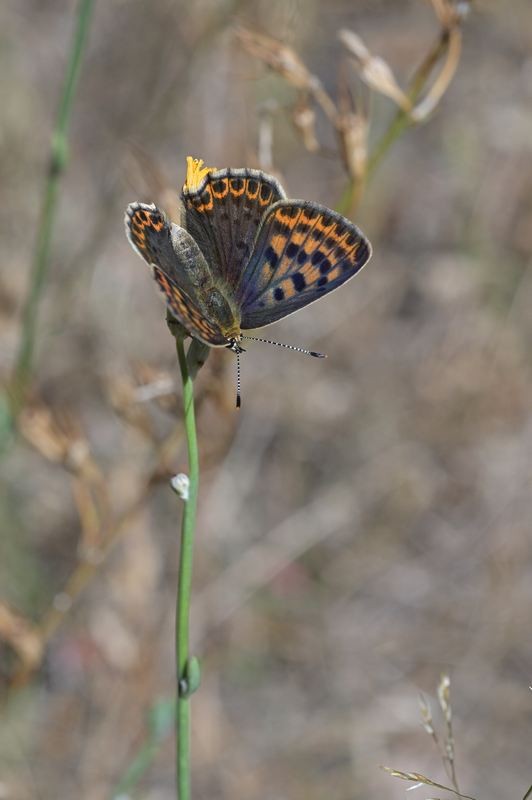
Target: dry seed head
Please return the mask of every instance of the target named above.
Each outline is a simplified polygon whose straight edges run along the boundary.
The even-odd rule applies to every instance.
[[[439,703],[445,718],[448,723],[451,720],[452,714],[450,699],[450,677],[444,673],[441,677],[437,690]]]
[[[443,66],[440,72],[424,98],[415,106],[410,115],[412,120],[417,123],[423,122],[434,110],[448,88],[458,66],[461,53],[462,36],[460,26],[454,25],[449,31],[445,61]]]
[[[359,35],[347,29],[341,29],[338,34],[338,37],[349,53],[353,56],[362,64],[367,63],[371,58],[371,54]]]
[[[383,765],[382,769],[392,776],[403,780],[415,782],[418,786],[422,784],[432,786],[439,786],[436,783],[427,777],[419,773],[413,772],[405,772],[387,767]]]
[[[372,55],[360,37],[356,34],[346,29],[342,29],[338,35],[340,40],[350,54],[354,58],[355,64],[363,81],[372,89],[390,98],[405,112],[409,112],[412,106],[411,101],[399,86],[390,67],[384,59]]]
[[[237,29],[237,35],[246,50],[253,56],[263,61],[272,69],[278,73],[290,84],[299,89],[315,89],[317,80],[309,71],[305,65],[292,49],[270,37],[241,28]]]
[[[407,781],[413,782],[417,785],[409,788],[416,788],[420,785],[424,785],[434,787],[452,793],[457,797],[467,800],[476,800],[468,795],[457,792],[456,790],[450,787],[432,780],[426,776],[416,772],[405,772],[384,766],[380,767],[391,776]]]
[[[333,124],[336,114],[336,108],[333,102],[323,87],[318,77],[312,74],[293,49],[270,37],[255,33],[244,28],[240,28],[235,32],[244,48],[253,56],[261,60],[282,77],[292,86],[299,90],[308,92],[322,109]]]
[[[422,724],[424,729],[429,735],[433,736],[435,733],[431,711],[429,706],[424,697],[420,693],[419,698],[420,711],[422,719]]]

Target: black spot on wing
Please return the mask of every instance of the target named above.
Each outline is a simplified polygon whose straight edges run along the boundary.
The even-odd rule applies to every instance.
[[[276,268],[279,260],[277,255],[272,247],[268,246],[266,250],[264,255],[267,263],[272,271]]]
[[[221,195],[227,193],[227,183],[225,179],[218,179],[213,182],[212,187],[214,192]]]
[[[286,256],[291,259],[295,257],[299,251],[299,247],[295,243],[291,242],[287,245],[286,250]]]
[[[272,191],[269,185],[265,183],[262,183],[260,190],[260,197],[263,202],[266,202],[270,200],[272,196]]]
[[[273,234],[279,234],[286,237],[290,236],[291,230],[290,225],[276,218],[273,224]]]
[[[292,280],[294,287],[297,292],[301,292],[305,289],[306,285],[305,277],[300,273],[298,272],[292,275]]]

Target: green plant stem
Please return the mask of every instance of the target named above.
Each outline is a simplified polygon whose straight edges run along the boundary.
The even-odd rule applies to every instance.
[[[79,0],[76,24],[69,57],[64,87],[59,107],[55,129],[52,137],[49,169],[45,187],[33,265],[27,297],[23,313],[21,341],[13,375],[10,404],[12,416],[15,417],[24,402],[30,381],[35,345],[37,326],[37,315],[47,277],[50,258],[50,248],[57,207],[59,183],[68,161],[68,127],[79,75],[82,58],[87,38],[94,0]]]
[[[199,464],[194,405],[193,382],[190,375],[182,336],[176,336],[176,346],[183,386],[183,397],[185,432],[187,441],[189,478],[188,495],[184,502],[181,530],[181,542],[178,581],[176,616],[176,658],[177,680],[176,727],[176,748],[178,800],[190,800],[190,694],[196,687],[192,682],[193,661],[189,654],[189,618],[193,552],[199,477]]]

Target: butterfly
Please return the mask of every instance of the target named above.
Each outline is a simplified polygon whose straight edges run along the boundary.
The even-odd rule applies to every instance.
[[[356,226],[338,213],[311,201],[288,199],[276,178],[258,170],[229,168],[224,169],[204,168],[202,160],[189,158],[186,181],[181,194],[182,206],[180,225],[171,222],[156,205],[136,202],[129,205],[125,216],[126,234],[133,248],[147,262],[172,314],[191,336],[212,347],[227,347],[238,354],[244,351],[240,344],[246,331],[271,324],[306,306],[339,287],[356,274],[370,260],[371,244]]]

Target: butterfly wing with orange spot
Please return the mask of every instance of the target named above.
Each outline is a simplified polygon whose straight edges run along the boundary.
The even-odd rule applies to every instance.
[[[162,212],[154,205],[148,205],[141,203],[133,203],[128,206],[125,219],[127,236],[136,251],[151,267],[153,276],[165,296],[167,305],[173,315],[192,336],[212,346],[226,345],[228,342],[217,323],[208,317],[201,307],[202,286],[213,282],[206,262],[198,247],[185,230],[168,222]]]
[[[258,328],[276,321],[328,294],[354,276],[369,260],[371,253],[370,243],[356,226],[338,213],[311,201],[279,201],[269,209],[262,223],[252,255],[243,275],[238,297],[242,312],[241,329]]]
[[[276,179],[260,171],[251,169],[223,169],[208,173],[194,190],[184,187],[182,195],[184,210],[183,225],[200,247],[214,275],[221,276],[232,290],[236,291],[252,251],[254,242],[263,216],[270,206],[286,196]]]
[[[153,204],[147,204],[136,202],[129,205],[126,214],[125,220],[127,237],[138,254],[149,264],[157,264],[171,277],[175,277],[176,267],[176,256],[171,239],[171,228],[163,213]]]

